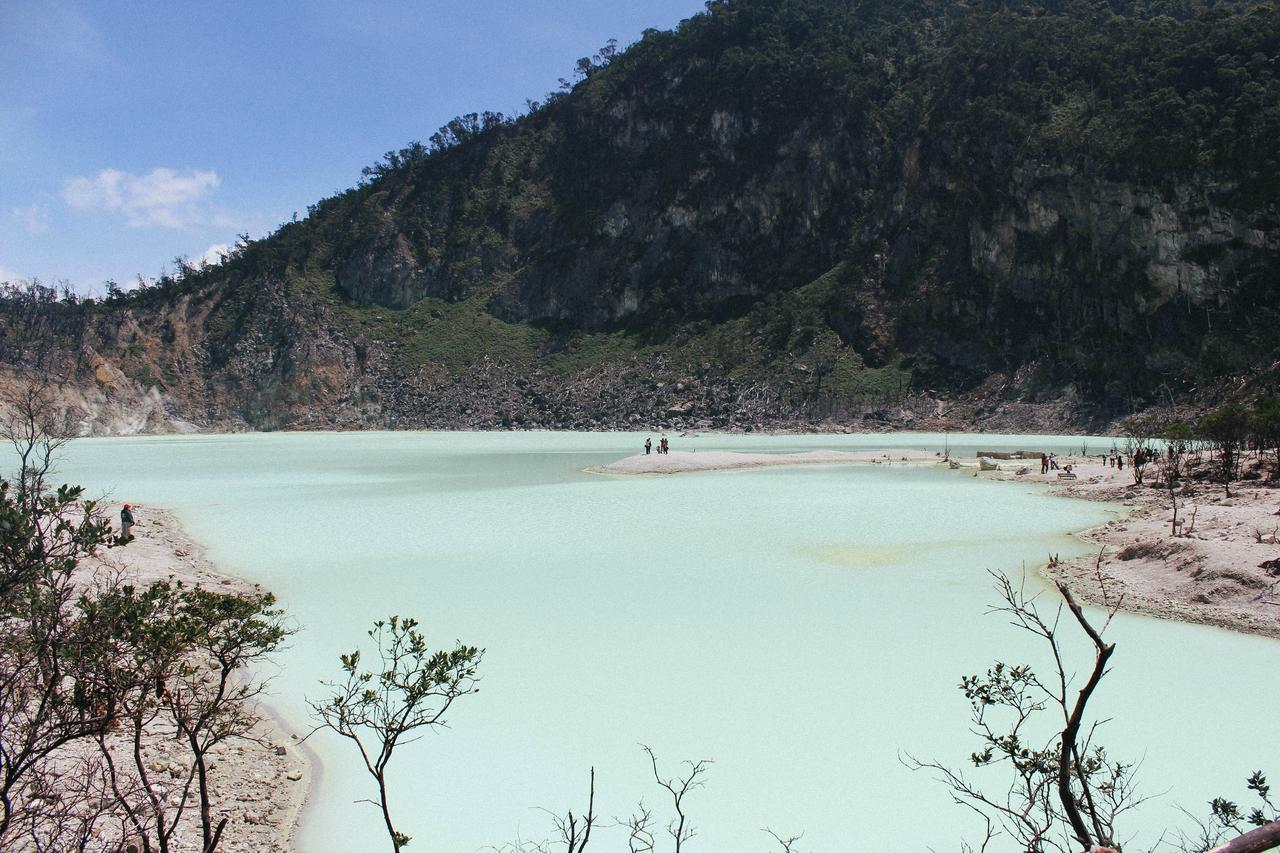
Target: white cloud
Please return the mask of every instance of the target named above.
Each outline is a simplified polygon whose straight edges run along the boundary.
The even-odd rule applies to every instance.
[[[207,214],[200,202],[219,185],[220,179],[213,170],[189,170],[184,173],[162,166],[142,176],[114,169],[102,170],[92,177],[76,176],[65,181],[62,197],[71,207],[81,210],[101,210],[122,215],[129,225],[180,228],[203,222]]]
[[[47,204],[35,203],[27,207],[12,208],[11,215],[23,224],[29,234],[37,234],[48,230],[49,224],[49,212]]]
[[[198,259],[200,263],[207,265],[218,265],[222,263],[231,252],[231,245],[226,243],[211,244]]]

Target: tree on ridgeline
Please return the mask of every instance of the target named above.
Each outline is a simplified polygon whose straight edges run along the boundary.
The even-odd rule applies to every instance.
[[[484,652],[477,647],[458,645],[450,650],[432,651],[414,619],[393,615],[385,620],[378,620],[367,634],[373,641],[377,657],[374,669],[361,669],[361,650],[339,655],[344,679],[339,682],[323,682],[333,692],[325,700],[308,702],[317,725],[315,732],[326,728],[351,741],[359,753],[366,771],[374,778],[378,789],[378,802],[367,801],[379,808],[394,852],[410,843],[411,837],[395,828],[388,803],[388,766],[397,746],[432,728],[446,725],[445,715],[457,699],[479,691],[477,670]]]

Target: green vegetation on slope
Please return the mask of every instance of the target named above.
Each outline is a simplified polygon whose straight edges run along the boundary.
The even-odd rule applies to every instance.
[[[360,186],[322,202],[266,240],[245,243],[225,266],[186,273],[144,294],[114,297],[106,309],[168,310],[185,292],[217,303],[208,321],[212,365],[247,336],[272,346],[313,306],[348,339],[379,341],[392,356],[380,368],[408,374],[431,364],[459,376],[480,363],[500,364],[513,373],[567,376],[634,362],[662,364],[674,374],[702,366],[812,402],[927,388],[962,394],[997,374],[1031,377],[1013,393],[1075,396],[1113,415],[1263,370],[1280,358],[1276,285],[1280,270],[1280,13],[1273,4],[1190,2],[942,2],[938,0],[715,0],[673,32],[650,31],[626,51],[607,50],[580,63],[577,83],[515,120],[491,114],[459,117],[429,141],[389,153]]]

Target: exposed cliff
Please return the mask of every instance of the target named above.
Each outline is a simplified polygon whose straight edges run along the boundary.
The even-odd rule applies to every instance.
[[[103,413],[89,429],[152,429],[166,423],[220,428],[540,426],[605,427],[667,420],[710,427],[817,423],[1041,428],[1091,427],[1155,403],[1204,401],[1276,378],[1280,259],[1280,15],[1273,6],[1160,2],[968,4],[829,0],[724,0],[670,33],[651,32],[625,52],[583,65],[580,82],[516,121],[471,117],[455,122],[435,144],[392,153],[359,187],[313,206],[307,218],[240,249],[229,262],[105,304],[39,310],[8,304],[0,357],[16,365],[52,348],[76,398]],[[122,416],[135,402],[151,414]],[[43,344],[22,343],[38,327]]]

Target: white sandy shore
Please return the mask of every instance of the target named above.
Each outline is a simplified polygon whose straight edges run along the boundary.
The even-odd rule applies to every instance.
[[[1095,462],[1078,466],[1079,479],[1054,490],[1057,495],[1114,503],[1124,510],[1122,516],[1081,535],[1098,547],[1092,555],[1049,565],[1043,569],[1048,576],[1066,582],[1078,596],[1100,607],[1120,602],[1122,609],[1158,617],[1209,625],[1280,638],[1280,580],[1261,564],[1280,558],[1279,489],[1259,481],[1233,483],[1231,498],[1227,498],[1221,485],[1186,481],[1176,492],[1181,535],[1173,534],[1173,504],[1168,489],[1133,485],[1130,470],[1116,471]]]
[[[1159,478],[1154,466],[1147,468],[1144,486],[1134,486],[1132,468],[1118,469],[1103,464],[1097,457],[1068,456],[1058,459],[1060,465],[1072,465],[1076,479],[1061,479],[1057,470],[1041,475],[1039,460],[996,460],[997,471],[980,471],[976,459],[958,460],[963,474],[994,479],[1049,484],[1054,495],[1110,503],[1121,509],[1120,517],[1078,535],[1097,547],[1092,554],[1070,560],[1052,560],[1041,568],[1046,577],[1066,583],[1077,597],[1102,608],[1119,604],[1121,609],[1142,614],[1280,638],[1280,580],[1260,564],[1280,558],[1279,489],[1258,480],[1233,483],[1229,500],[1220,484],[1184,479],[1177,492],[1178,518],[1186,523],[1177,537],[1173,533],[1173,505],[1168,489],[1151,485]]]
[[[214,755],[213,773],[215,821],[225,815],[229,820],[218,850],[222,853],[253,853],[294,850],[296,829],[314,777],[314,759],[272,709],[262,705],[263,720],[249,739],[225,743]],[[203,551],[183,530],[170,511],[141,506],[136,511],[141,524],[134,527],[134,541],[125,546],[105,551],[97,565],[84,567],[89,572],[106,570],[141,585],[170,580],[226,592],[250,592],[253,584],[219,573],[203,555]],[[183,753],[173,739],[158,731],[146,744],[146,760],[160,778],[168,776],[163,769],[182,767]],[[198,809],[189,809],[191,829],[182,833],[181,851],[199,851]],[[118,518],[119,505],[106,508],[113,519]]]
[[[594,473],[621,474],[667,474],[763,467],[823,464],[880,464],[897,463],[930,464],[938,463],[940,458],[936,454],[913,450],[888,452],[884,451],[841,451],[815,450],[795,453],[752,453],[725,451],[705,451],[701,452],[673,451],[668,454],[637,454],[606,465],[586,469]]]

